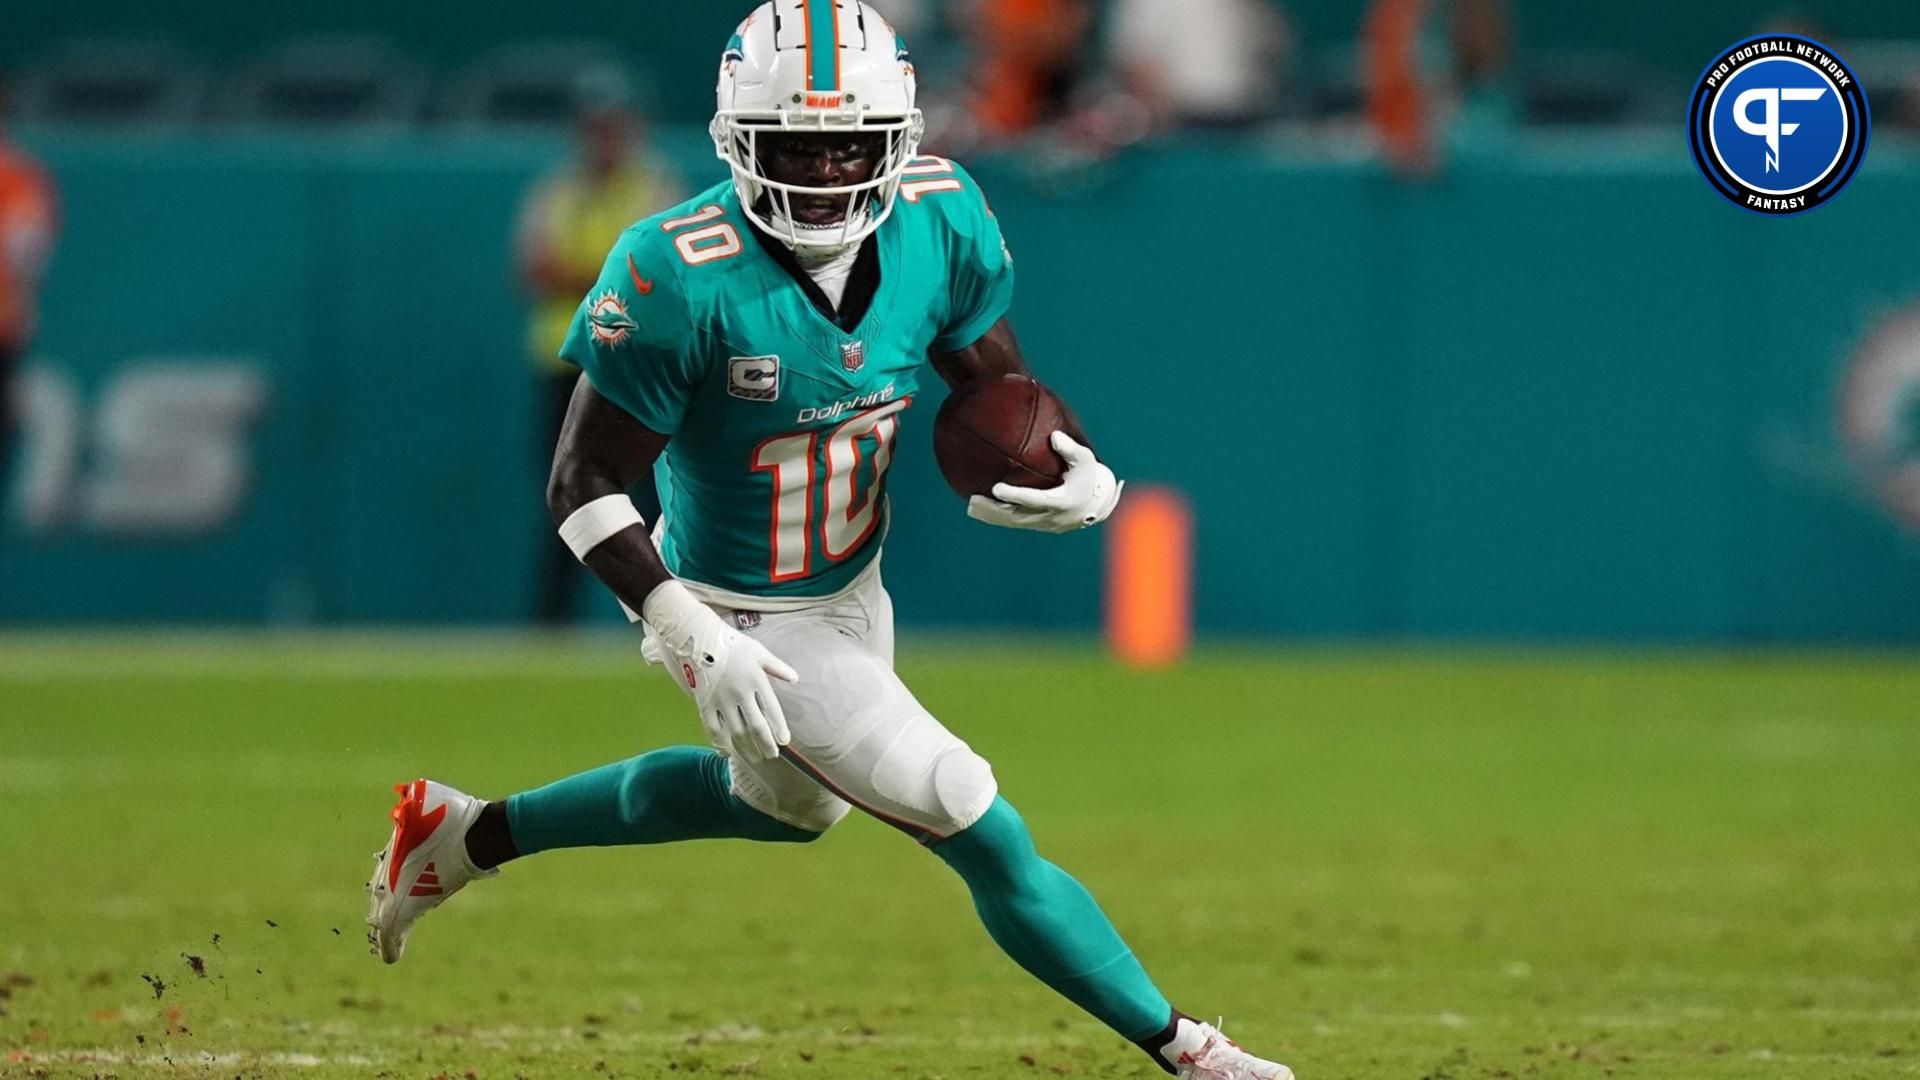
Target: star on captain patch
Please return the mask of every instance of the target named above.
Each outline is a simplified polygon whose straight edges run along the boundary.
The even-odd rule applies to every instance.
[[[863,368],[865,360],[865,353],[864,342],[856,340],[842,343],[841,348],[843,368],[850,373],[859,371]]]
[[[607,290],[593,300],[588,313],[591,334],[595,343],[607,347],[621,346],[639,325],[630,316],[624,300],[613,290]]]

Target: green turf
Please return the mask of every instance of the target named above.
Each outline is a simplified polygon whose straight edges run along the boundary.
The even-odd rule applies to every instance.
[[[1448,1077],[1834,1078],[1920,1075],[1920,660],[1831,656],[1673,659],[1585,654],[1212,653],[1173,675],[1127,675],[1085,651],[955,648],[909,652],[900,666],[925,703],[987,754],[1047,853],[1090,885],[1174,1001],[1292,1064],[1304,1080]],[[698,734],[687,705],[664,678],[602,642],[529,644],[489,638],[147,641],[14,638],[0,642],[0,1067],[10,1075],[756,1076],[773,1078],[1156,1077],[1142,1057],[1031,981],[994,951],[950,871],[889,829],[860,818],[804,849],[726,842],[539,856],[475,888],[423,922],[405,964],[386,969],[364,951],[361,890],[396,780],[424,773],[491,795]]]

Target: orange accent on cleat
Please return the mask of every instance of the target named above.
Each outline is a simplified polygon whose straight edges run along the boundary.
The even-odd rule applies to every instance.
[[[397,891],[402,868],[408,855],[433,834],[445,817],[447,808],[444,803],[430,813],[425,812],[427,781],[418,779],[409,784],[396,785],[396,790],[401,796],[390,815],[395,827],[386,868],[389,891]]]

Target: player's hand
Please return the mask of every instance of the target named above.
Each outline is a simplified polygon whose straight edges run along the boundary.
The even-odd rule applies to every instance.
[[[1058,430],[1049,439],[1053,448],[1069,465],[1061,482],[1053,488],[1020,487],[1002,483],[994,486],[991,497],[976,495],[969,500],[968,516],[995,526],[1061,533],[1088,527],[1105,520],[1116,506],[1124,486],[1108,466],[1098,461],[1094,452]]]
[[[798,673],[759,642],[732,627],[675,580],[657,586],[643,604],[642,617],[652,627],[674,678],[692,698],[715,749],[753,763],[775,759],[790,739],[789,727],[769,679],[797,683]]]

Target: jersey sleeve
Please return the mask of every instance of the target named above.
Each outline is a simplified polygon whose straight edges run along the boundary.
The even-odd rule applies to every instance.
[[[998,222],[971,176],[955,163],[954,170],[964,187],[959,193],[927,196],[942,203],[949,228],[949,315],[932,345],[943,352],[961,349],[977,342],[1010,308],[1014,285],[1012,262]]]
[[[622,408],[645,427],[666,436],[677,432],[705,375],[698,333],[674,267],[666,263],[631,230],[613,248],[598,280],[576,312],[559,354],[561,358],[582,368],[595,390]]]

